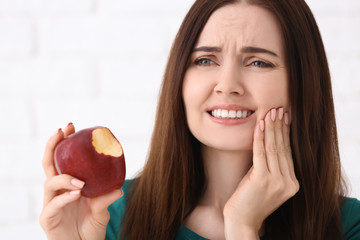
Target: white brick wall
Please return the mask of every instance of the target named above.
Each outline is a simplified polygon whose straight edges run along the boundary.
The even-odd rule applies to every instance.
[[[0,193],[0,239],[46,239],[38,223],[38,216],[41,210],[44,175],[41,168],[41,160],[45,142],[54,131],[72,121],[78,129],[98,125],[108,126],[122,142],[127,160],[127,177],[133,176],[142,166],[147,152],[156,106],[157,93],[171,44],[184,15],[194,0],[171,1],[167,0],[144,0],[132,1],[110,0],[0,0]],[[352,196],[360,198],[360,160],[360,130],[356,127],[360,116],[360,44],[360,0],[309,0],[320,27],[328,54],[333,80],[339,135],[343,165],[353,189]]]
[[[96,0],[78,0],[74,1],[70,0],[0,0],[0,14],[4,15],[17,16],[15,17],[32,16],[36,17],[43,16],[58,15],[61,17],[67,16],[73,14],[77,14],[88,13],[95,9],[94,8]]]

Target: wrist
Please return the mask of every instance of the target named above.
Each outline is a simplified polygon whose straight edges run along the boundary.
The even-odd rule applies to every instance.
[[[240,239],[245,240],[258,240],[260,239],[259,235],[259,231],[256,227],[246,226],[240,225],[242,224],[227,223],[225,219],[225,236],[226,240],[236,240]]]
[[[234,231],[228,231],[225,233],[226,239],[227,240],[236,240],[240,239],[245,240],[259,240],[260,238],[258,232],[252,229],[239,228]]]

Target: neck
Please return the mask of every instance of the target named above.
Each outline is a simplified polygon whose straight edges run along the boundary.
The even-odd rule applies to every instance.
[[[222,212],[224,206],[235,190],[252,165],[252,151],[241,151],[237,152],[233,151],[222,151],[207,147],[203,147],[202,152],[207,183],[205,192],[199,204],[215,207]]]

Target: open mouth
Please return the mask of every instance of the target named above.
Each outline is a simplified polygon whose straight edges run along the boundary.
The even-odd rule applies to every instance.
[[[254,111],[248,110],[233,110],[219,109],[215,109],[208,112],[210,115],[216,118],[225,119],[244,119],[248,117],[254,113]]]

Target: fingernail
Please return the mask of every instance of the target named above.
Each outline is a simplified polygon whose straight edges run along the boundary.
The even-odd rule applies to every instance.
[[[62,129],[60,128],[53,134],[56,135],[54,134],[59,134],[60,133]]]
[[[67,126],[68,127],[74,124],[71,122],[69,122]]]
[[[83,188],[83,187],[85,183],[85,182],[82,181],[74,178],[74,179],[71,180],[71,184],[74,185],[74,186],[79,188]]]
[[[288,125],[289,123],[289,118],[288,113],[285,113],[284,120],[285,120],[285,124]]]
[[[267,121],[269,121],[271,117],[270,116],[270,112],[271,114],[270,110],[265,116],[264,120]]]
[[[282,120],[283,118],[283,108],[280,108],[279,111],[279,120]]]
[[[76,195],[80,194],[80,190],[74,190],[69,193],[71,195]]]
[[[271,112],[271,118],[274,122],[276,118],[276,109],[272,109]]]
[[[260,125],[259,123],[260,127],[260,130],[263,131],[264,131],[264,120],[260,120]]]

